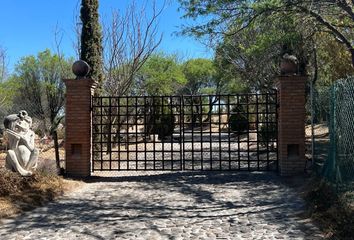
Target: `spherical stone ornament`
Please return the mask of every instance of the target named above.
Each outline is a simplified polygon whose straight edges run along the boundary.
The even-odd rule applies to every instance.
[[[72,67],[72,70],[74,74],[75,74],[77,78],[83,78],[87,76],[87,75],[90,71],[90,67],[87,62],[86,62],[82,60],[75,61]]]

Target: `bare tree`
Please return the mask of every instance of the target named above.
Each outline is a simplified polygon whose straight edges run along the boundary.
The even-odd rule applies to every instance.
[[[165,2],[161,8],[157,9],[156,2],[153,2],[150,17],[147,13],[147,3],[139,9],[134,0],[128,7],[123,16],[117,11],[113,11],[111,23],[104,27],[104,59],[105,79],[104,88],[107,94],[111,95],[120,96],[127,94],[134,81],[136,74],[147,60],[160,44],[162,40],[162,35],[158,31],[158,19],[165,6]]]

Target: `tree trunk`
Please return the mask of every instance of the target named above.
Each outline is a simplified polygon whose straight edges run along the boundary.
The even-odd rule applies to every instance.
[[[215,97],[213,101],[211,97],[209,100],[209,110],[207,114],[207,118],[202,122],[209,122],[211,118],[212,110],[215,103],[218,102],[219,98],[217,97]]]
[[[55,153],[56,165],[59,172],[60,170],[60,163],[59,148],[58,137],[57,132],[55,129],[52,133],[53,140],[54,142]]]

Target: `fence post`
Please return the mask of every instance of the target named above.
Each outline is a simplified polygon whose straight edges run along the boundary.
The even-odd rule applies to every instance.
[[[65,152],[66,174],[70,176],[79,177],[85,177],[90,176],[91,169],[92,147],[92,122],[91,99],[96,85],[95,81],[89,78],[86,78],[75,72],[75,64],[79,62],[73,64],[73,72],[77,75],[77,79],[65,79],[63,80],[66,86],[65,120]],[[86,76],[87,73],[82,75]]]
[[[305,104],[306,100],[305,91],[307,77],[305,76],[297,75],[292,73],[287,75],[286,74],[279,76],[276,82],[276,86],[278,90],[278,101],[279,105],[278,116],[278,138],[279,170],[280,175],[285,176],[294,176],[303,173],[306,165],[305,152],[305,118],[306,114],[305,109]]]

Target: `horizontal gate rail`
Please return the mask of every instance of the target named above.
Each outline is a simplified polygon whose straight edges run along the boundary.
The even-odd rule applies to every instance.
[[[212,171],[264,171],[277,170],[278,165],[277,108],[277,93],[275,91],[270,93],[254,94],[178,96],[135,96],[113,97],[92,97],[93,130],[93,154],[92,171],[144,171],[148,170],[169,171],[193,170]]]

